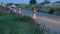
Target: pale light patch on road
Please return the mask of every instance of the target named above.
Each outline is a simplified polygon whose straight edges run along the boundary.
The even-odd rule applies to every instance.
[[[46,17],[40,17],[40,19],[46,21],[51,22],[56,24],[60,24],[60,21],[55,21],[57,20],[50,19]]]

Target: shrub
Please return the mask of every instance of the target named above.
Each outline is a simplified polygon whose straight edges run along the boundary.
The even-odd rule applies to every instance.
[[[51,8],[49,12],[49,14],[53,14],[54,13],[54,9]]]

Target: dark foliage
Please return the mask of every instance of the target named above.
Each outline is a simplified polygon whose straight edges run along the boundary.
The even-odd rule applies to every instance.
[[[50,1],[46,1],[48,0],[44,1],[45,4],[50,4]]]
[[[49,14],[53,14],[54,13],[54,9],[52,7],[49,12]]]
[[[30,4],[37,4],[36,0],[30,0]]]

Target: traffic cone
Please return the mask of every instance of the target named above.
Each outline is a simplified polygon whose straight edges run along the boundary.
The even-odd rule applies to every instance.
[[[35,12],[34,15],[33,20],[36,25],[37,20]]]

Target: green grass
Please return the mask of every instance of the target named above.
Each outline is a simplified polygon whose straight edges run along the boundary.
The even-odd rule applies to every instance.
[[[41,31],[34,29],[38,27],[35,25],[34,24],[34,23],[31,17],[27,16],[17,16],[17,14],[14,15],[7,12],[5,12],[1,10],[0,11],[0,34],[42,34],[42,32],[39,32]],[[36,30],[36,31],[35,32],[35,30]]]

